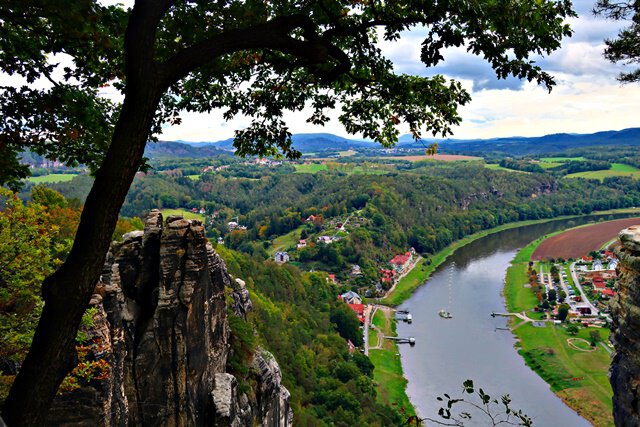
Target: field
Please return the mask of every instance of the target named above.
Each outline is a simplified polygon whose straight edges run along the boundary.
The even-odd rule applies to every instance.
[[[49,183],[54,183],[71,181],[75,177],[79,174],[50,174],[48,175],[27,178],[28,181],[36,184]]]
[[[616,236],[621,230],[630,226],[640,224],[640,218],[627,218],[617,220],[609,221],[575,229],[569,230],[551,237],[540,244],[533,253],[531,260],[539,260],[551,258],[576,258],[587,254],[591,251],[600,249],[604,243],[609,241]]]
[[[469,161],[482,160],[481,157],[468,156],[462,155],[436,154],[434,155],[436,156],[426,155],[400,156],[381,157],[380,159],[384,159],[403,160],[407,161],[416,162],[425,160],[448,161]]]
[[[520,171],[503,167],[498,164],[486,163],[484,165],[485,169],[496,170],[519,173],[528,173],[530,172]]]
[[[612,163],[611,169],[607,170],[593,171],[582,172],[566,175],[566,178],[574,178],[597,179],[601,181],[608,177],[621,176],[628,176],[632,177],[636,179],[640,179],[640,170],[632,166],[616,163]]]
[[[328,170],[326,164],[323,164],[311,163],[309,164],[297,164],[295,165],[296,173],[316,173],[320,171]]]
[[[205,222],[205,216],[198,213],[193,213],[193,212],[181,209],[162,209],[161,211],[165,220],[170,215],[182,215],[186,220],[196,219]]]
[[[535,163],[544,169],[549,169],[560,166],[564,163],[562,162],[552,162],[544,161],[540,161]]]
[[[202,174],[195,174],[191,175],[187,175],[186,177],[190,179],[191,180],[195,181],[199,180],[199,179],[201,175]]]
[[[298,164],[295,165],[296,173],[316,173],[322,171],[335,171],[350,174],[385,174],[389,172],[389,170],[382,167],[378,164],[372,163],[368,163],[356,164],[352,163],[324,162],[320,163]]]

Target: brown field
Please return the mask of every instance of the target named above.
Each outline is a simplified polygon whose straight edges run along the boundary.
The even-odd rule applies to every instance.
[[[401,156],[388,156],[383,157],[380,159],[385,159],[402,160],[414,162],[425,160],[453,161],[474,160],[481,160],[481,157],[468,156],[462,155],[436,154],[435,156],[425,155]]]
[[[534,260],[539,260],[551,258],[575,258],[583,256],[594,250],[599,250],[606,243],[616,237],[619,232],[623,229],[631,226],[640,224],[640,217],[609,221],[570,230],[551,237],[540,244],[533,253],[531,259]]]

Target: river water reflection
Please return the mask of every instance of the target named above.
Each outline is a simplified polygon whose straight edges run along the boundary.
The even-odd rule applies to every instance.
[[[415,347],[400,346],[403,368],[408,381],[407,393],[421,416],[435,418],[440,405],[436,398],[444,393],[459,397],[463,381],[470,378],[494,398],[509,393],[514,406],[533,418],[535,426],[586,426],[591,425],[563,403],[540,377],[527,367],[514,347],[515,339],[510,331],[498,329],[507,327],[507,318],[489,316],[493,312],[506,312],[504,300],[501,294],[506,270],[519,248],[547,233],[592,221],[595,217],[584,217],[577,219],[556,221],[508,230],[482,238],[460,249],[436,270],[426,285],[418,289],[411,298],[398,308],[411,310],[413,324],[398,323],[398,335],[416,337]],[[438,311],[443,308],[450,309],[454,318],[446,320],[439,317]],[[487,420],[478,416],[465,425],[488,425]],[[451,279],[451,307],[449,308],[449,284]]]

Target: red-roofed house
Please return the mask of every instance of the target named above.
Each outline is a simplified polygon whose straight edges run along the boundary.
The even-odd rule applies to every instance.
[[[381,277],[381,281],[384,283],[392,283],[395,275],[395,271],[391,269],[380,269]]]
[[[398,255],[391,259],[389,263],[393,266],[396,271],[400,272],[407,268],[410,264],[413,258],[411,252],[406,252],[406,253]]]
[[[594,277],[593,280],[593,284],[596,289],[605,289],[606,287],[606,285],[603,278],[599,277]]]
[[[358,319],[360,323],[364,323],[365,318],[364,317],[364,304],[348,304],[349,307],[357,313]]]
[[[602,292],[602,294],[608,297],[614,297],[616,294],[614,290],[610,288],[605,288]]]
[[[328,274],[328,280],[335,284],[336,283],[337,283],[336,281],[335,274]]]
[[[307,243],[305,239],[301,239],[297,245],[298,250],[299,249],[304,248],[307,246]]]

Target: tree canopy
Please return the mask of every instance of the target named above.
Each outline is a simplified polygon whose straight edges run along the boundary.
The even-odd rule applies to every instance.
[[[570,0],[430,2],[411,0],[389,2],[367,1],[247,1],[137,0],[132,9],[103,5],[93,0],[58,1],[54,0],[0,0],[0,69],[20,83],[0,87],[0,183],[15,186],[28,171],[16,160],[24,149],[69,163],[85,163],[95,172],[95,181],[84,206],[74,244],[64,264],[43,282],[44,308],[29,351],[8,397],[3,415],[10,425],[40,425],[62,379],[74,365],[76,331],[101,270],[119,212],[135,173],[144,166],[143,153],[147,141],[157,136],[164,125],[179,123],[181,111],[204,112],[223,107],[226,120],[239,114],[252,118],[248,127],[236,131],[235,144],[238,154],[298,156],[283,118],[284,112],[311,107],[310,123],[325,124],[328,110],[341,107],[340,120],[347,130],[389,145],[397,139],[399,123],[406,123],[416,138],[425,131],[446,136],[460,120],[457,108],[471,99],[460,83],[440,76],[420,77],[395,73],[393,63],[381,53],[380,40],[397,41],[403,31],[419,26],[425,34],[420,57],[427,68],[443,61],[445,48],[462,47],[486,60],[501,79],[510,75],[553,87],[554,79],[535,64],[535,56],[548,54],[559,47],[563,36],[572,34],[564,19],[574,15]],[[99,94],[108,85],[120,91],[122,102],[114,102]]]
[[[631,25],[619,31],[617,38],[604,40],[607,46],[604,53],[605,58],[613,62],[621,62],[627,65],[637,64],[640,63],[640,3],[636,0],[614,1],[608,0],[598,0],[593,10],[596,15],[601,15],[614,20],[629,20]],[[624,83],[640,82],[640,68],[635,68],[630,71],[620,73],[618,80]]]

